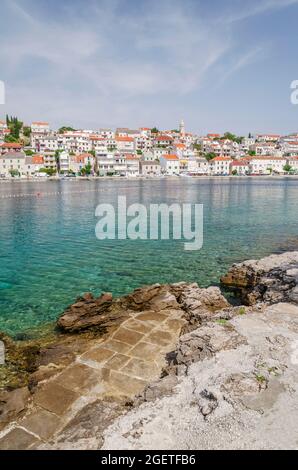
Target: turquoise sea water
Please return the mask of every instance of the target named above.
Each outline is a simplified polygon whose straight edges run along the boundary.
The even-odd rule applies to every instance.
[[[28,331],[52,321],[79,295],[87,291],[98,294],[102,291],[110,291],[116,296],[126,293],[138,286],[157,282],[196,281],[203,286],[218,283],[220,277],[232,263],[249,258],[259,257],[298,246],[298,178],[227,178],[207,179],[176,178],[172,179],[130,181],[124,180],[26,182],[0,183],[0,330],[14,335]],[[144,241],[118,240],[98,241],[95,236],[95,208],[101,202],[116,203],[118,195],[127,196],[128,203],[172,203],[176,202],[204,204],[204,244],[202,250],[186,252],[182,241]]]

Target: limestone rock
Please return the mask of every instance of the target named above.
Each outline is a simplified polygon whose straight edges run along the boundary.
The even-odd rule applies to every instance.
[[[290,252],[279,255],[272,255],[258,261],[254,260],[246,261],[232,266],[226,275],[221,278],[222,284],[235,290],[239,294],[242,301],[248,305],[253,305],[259,302],[265,302],[271,304],[288,301],[298,303],[298,251]]]
[[[206,289],[199,288],[197,284],[191,284],[185,286],[179,298],[179,300],[181,307],[185,312],[185,317],[188,322],[188,332],[191,326],[202,322],[208,320],[219,310],[226,308],[230,306],[228,302],[221,293],[220,289],[217,287],[210,287]]]
[[[198,362],[211,357],[221,350],[233,349],[241,345],[246,343],[245,338],[238,333],[233,327],[232,325],[223,326],[216,323],[208,323],[208,324],[182,336],[178,346],[176,359],[178,366],[182,365],[187,366],[194,362]]]

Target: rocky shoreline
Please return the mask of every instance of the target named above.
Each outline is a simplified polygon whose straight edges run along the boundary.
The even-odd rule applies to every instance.
[[[155,285],[137,289],[129,295],[114,300],[111,294],[105,292],[98,299],[87,293],[69,307],[57,321],[56,331],[47,337],[38,340],[16,343],[3,334],[0,338],[6,344],[6,365],[0,367],[0,449],[99,449],[147,449],[258,448],[297,448],[298,386],[295,343],[298,350],[298,251],[233,265],[221,281],[222,285],[234,291],[243,303],[237,307],[230,305],[218,287],[201,288],[196,284]]]

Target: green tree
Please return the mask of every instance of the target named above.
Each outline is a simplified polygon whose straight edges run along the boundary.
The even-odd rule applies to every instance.
[[[290,164],[288,162],[285,166],[284,164],[283,171],[285,171],[287,173],[291,172],[293,170]]]
[[[207,161],[209,161],[215,158],[216,156],[216,154],[212,152],[208,153],[203,156],[205,157]]]
[[[230,140],[239,144],[241,144],[244,138],[245,137],[239,137],[234,134],[233,134],[230,132],[226,132],[221,139],[222,140]]]
[[[23,127],[23,135],[26,137],[30,138],[31,134],[31,128],[27,126]]]
[[[60,172],[60,153],[64,150],[59,149],[55,151],[55,159],[58,172]]]
[[[193,143],[193,146],[194,150],[201,151],[202,149],[202,145],[200,144],[195,143],[194,145]]]
[[[257,155],[256,154],[256,151],[252,150],[249,150],[248,155],[253,156]]]
[[[82,168],[80,172],[82,176],[88,176],[90,175],[92,170],[92,167],[89,161],[86,166]]]
[[[7,114],[6,118],[6,122],[8,127],[10,131],[10,136],[13,137],[17,142],[20,137],[20,132],[23,126],[23,122],[19,121],[17,117],[16,116],[12,117],[14,116],[9,117]]]
[[[158,131],[157,127],[153,127],[151,130],[151,133],[156,134],[160,133],[159,132],[159,129]]]
[[[18,170],[14,169],[10,169],[9,172],[12,177],[16,177],[20,176],[20,174]]]
[[[70,132],[75,131],[75,129],[69,126],[61,126],[63,127],[59,128],[58,132],[59,134],[63,134],[68,131]]]
[[[6,141],[4,142],[11,143],[18,143],[18,138],[14,137],[11,135],[7,135],[4,140]]]
[[[42,168],[38,171],[41,173],[44,173],[48,175],[49,176],[54,176],[57,172],[55,168]]]

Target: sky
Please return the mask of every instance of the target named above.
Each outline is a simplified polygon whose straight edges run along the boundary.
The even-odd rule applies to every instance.
[[[290,83],[298,78],[298,51],[297,34],[298,0],[50,0],[0,0],[0,80],[4,82],[6,91],[6,104],[0,106],[0,119],[7,113],[17,116],[28,124],[32,121],[49,121],[52,128],[68,125],[84,129],[96,129],[104,127],[157,127],[161,129],[176,129],[183,118],[187,130],[198,133],[232,131],[239,135],[258,132],[285,133],[298,131],[298,107],[290,103]]]

